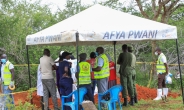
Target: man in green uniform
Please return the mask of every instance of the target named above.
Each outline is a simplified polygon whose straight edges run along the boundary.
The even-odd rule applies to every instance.
[[[133,87],[132,74],[132,70],[133,70],[131,66],[132,60],[132,54],[128,52],[128,48],[126,44],[125,43],[122,47],[123,53],[120,54],[118,58],[117,64],[121,65],[120,66],[120,71],[119,69],[120,77],[121,84],[123,87],[122,96],[124,99],[124,101],[123,106],[127,106],[128,105],[127,98],[127,89],[128,87],[130,91],[129,93],[131,94],[129,94],[131,98],[130,105],[134,105],[134,92]]]
[[[129,51],[132,55],[132,60],[131,67],[133,68],[132,73],[133,86],[134,92],[134,99],[135,103],[138,103],[137,97],[136,84],[136,80],[135,82],[136,78],[136,72],[135,68],[136,62],[136,57],[133,53],[133,47],[132,46],[128,46],[128,53]],[[130,88],[128,88],[128,92],[130,95]]]

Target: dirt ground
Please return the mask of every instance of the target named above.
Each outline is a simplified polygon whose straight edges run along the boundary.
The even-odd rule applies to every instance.
[[[153,89],[145,87],[138,85],[136,85],[138,96],[138,100],[142,100],[140,99],[147,100],[151,100],[155,98],[157,93],[156,89]],[[26,102],[27,100],[28,93],[26,92],[21,92],[23,93],[18,93],[14,94],[15,105],[18,105],[19,101],[22,101],[24,104],[25,100]],[[37,96],[36,91],[34,93],[33,91],[32,98],[33,96],[32,100],[33,104],[39,108],[41,107],[41,97],[39,96]],[[169,92],[169,95],[167,96],[175,98],[179,96],[179,95],[180,94],[176,93]],[[53,99],[49,98],[49,107],[52,108],[53,108],[52,100]],[[95,101],[96,105],[98,101],[98,97],[96,94],[95,96]],[[120,84],[120,80],[121,79],[117,78],[117,84]],[[121,98],[121,102],[123,102],[123,98],[121,96],[121,92],[119,96]],[[61,104],[61,102],[59,98],[58,101],[59,107]]]

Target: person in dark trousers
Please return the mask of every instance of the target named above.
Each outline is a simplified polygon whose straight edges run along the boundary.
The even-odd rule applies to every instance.
[[[166,86],[165,80],[165,76],[168,75],[168,68],[167,59],[165,55],[164,55],[159,47],[157,47],[155,51],[155,55],[158,56],[157,62],[156,65],[157,72],[158,78],[158,82],[157,97],[153,100],[159,100],[161,99],[166,101],[166,100],[168,93],[168,88]]]
[[[44,49],[43,55],[44,56],[40,58],[40,61],[41,75],[43,87],[44,97],[43,96],[44,100],[44,110],[48,110],[49,109],[48,106],[48,102],[49,92],[51,95],[54,106],[54,110],[59,110],[57,101],[56,90],[56,83],[55,83],[52,71],[53,69],[56,70],[57,68],[53,60],[50,56],[50,50],[48,49]]]
[[[90,55],[90,59],[86,61],[89,63],[90,63],[91,67],[93,68],[95,64],[96,58],[95,60],[96,56],[95,52],[91,52]],[[96,85],[96,79],[94,79],[94,72],[91,72],[91,77],[92,89],[92,93],[94,96],[94,93]]]
[[[66,96],[70,94],[71,93],[72,93],[73,88],[72,83],[73,85],[73,79],[71,77],[71,72],[70,70],[71,66],[70,62],[67,61],[71,58],[70,57],[71,53],[64,51],[60,57],[60,59],[63,61],[59,62],[59,66],[58,70],[60,78],[59,79],[59,87],[61,97],[62,95]],[[67,102],[72,102],[72,97],[68,98],[64,101]],[[67,106],[65,106],[65,110],[71,110],[71,108]]]
[[[64,74],[61,78],[60,81],[59,85],[60,83],[60,94],[64,96],[66,96],[70,94],[71,92],[72,94],[72,88],[73,80],[68,74]],[[72,102],[72,97],[68,98],[65,98],[65,102]],[[71,108],[67,106],[66,107],[65,105],[64,110],[71,110]]]
[[[123,53],[120,53],[119,57],[118,58],[117,64],[121,65],[120,66],[120,71],[119,69],[120,77],[120,81],[123,88],[122,92],[122,96],[124,99],[124,101],[123,106],[127,106],[128,105],[127,98],[128,94],[127,96],[128,87],[129,89],[129,95],[131,98],[130,105],[132,105],[133,107],[134,103],[134,92],[133,87],[132,74],[132,70],[133,70],[131,66],[132,60],[132,54],[128,52],[128,48],[126,44],[124,44],[123,46],[122,44],[122,49]]]
[[[137,95],[136,86],[136,72],[135,68],[136,62],[136,57],[133,53],[133,49],[134,50],[132,46],[128,46],[128,53],[129,51],[132,55],[132,62],[131,67],[133,68],[132,73],[133,86],[134,92],[134,99],[135,103],[138,103]],[[128,87],[128,91],[130,95],[130,91]]]
[[[59,55],[59,59],[58,57],[55,61],[56,66],[58,67],[56,71],[56,80],[57,88],[60,94],[59,85],[60,76],[59,71],[59,63],[63,61],[62,54],[64,51],[61,51]]]
[[[87,54],[86,53],[82,53],[78,56],[80,57],[79,67],[77,67],[76,78],[78,79],[79,77],[79,88],[81,87],[85,87],[87,90],[87,92],[84,98],[86,99],[84,100],[89,100],[93,102],[94,104],[94,97],[92,93],[91,83],[91,79],[90,75],[91,77],[90,71],[91,73],[91,65],[87,62],[86,61]]]

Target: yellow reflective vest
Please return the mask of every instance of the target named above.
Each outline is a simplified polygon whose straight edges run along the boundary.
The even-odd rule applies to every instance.
[[[103,59],[104,63],[101,70],[102,71],[94,72],[94,78],[97,79],[101,79],[109,77],[110,72],[109,65],[109,61],[106,55],[104,54],[99,55],[96,59],[95,66],[95,69],[98,65],[98,61],[99,57],[100,57]]]
[[[5,65],[3,73],[3,77],[4,81],[3,80],[4,85],[9,85],[11,81],[11,77],[12,77],[11,73],[9,69],[9,64],[10,66],[11,62],[7,61]]]
[[[90,71],[91,73],[90,69],[91,71],[90,64],[87,62],[80,62],[79,65],[80,70],[79,75],[79,85],[86,84],[90,84],[91,82],[91,76]]]
[[[157,71],[157,73],[160,73],[161,74],[166,72],[166,69],[164,64],[161,60],[162,57],[165,56],[163,53],[161,53],[158,58],[156,67]]]

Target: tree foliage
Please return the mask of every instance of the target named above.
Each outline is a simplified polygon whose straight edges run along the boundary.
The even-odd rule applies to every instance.
[[[63,10],[58,9],[58,11],[54,13],[51,10],[48,5],[41,5],[41,1],[37,1],[33,3],[31,3],[26,0],[0,0],[0,40],[1,38],[0,47],[0,53],[6,53],[10,61],[14,64],[23,64],[27,63],[25,37],[30,34],[33,34],[50,26],[54,24],[70,17],[82,11],[91,6],[92,5],[82,5],[80,0],[68,0]],[[102,5],[107,6],[114,9],[132,14],[138,16],[166,23],[180,27],[183,32],[183,28],[181,28],[184,24],[184,7],[180,7],[184,4],[178,0],[160,0],[156,3],[157,0],[153,0],[149,2],[142,0],[131,0],[134,2],[131,4],[137,4],[139,11],[133,6],[125,6],[125,3],[123,3],[118,0],[107,0],[99,3]],[[31,64],[38,64],[44,48],[47,48],[51,50],[51,55],[53,59],[57,58],[60,51],[63,50],[71,52],[76,56],[76,47],[74,46],[29,46],[29,56]],[[138,61],[142,61],[143,62],[148,61],[152,61],[152,54],[151,56],[152,48],[150,42],[143,42],[141,43],[131,44],[135,47],[135,52]],[[29,82],[28,81],[28,74],[27,67],[15,67],[16,71],[16,84],[18,87],[17,91],[24,90],[28,89]],[[167,49],[162,50],[168,57],[169,63],[177,63],[175,41],[160,41],[159,46]],[[32,86],[36,87],[36,74],[37,66],[32,67],[31,65],[31,76]],[[184,43],[183,45],[184,39],[181,37],[179,37],[179,47],[181,55],[181,61],[184,61]],[[95,50],[96,46],[81,46],[78,51],[89,53]],[[113,46],[103,46],[108,54],[114,57],[113,51],[114,51]],[[117,44],[116,49],[116,58],[121,51],[121,46]],[[143,71],[147,69],[147,65],[142,65],[141,70]],[[182,35],[179,31],[178,36]]]

